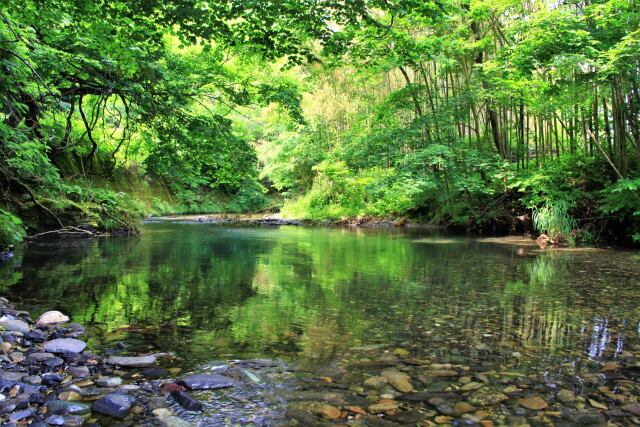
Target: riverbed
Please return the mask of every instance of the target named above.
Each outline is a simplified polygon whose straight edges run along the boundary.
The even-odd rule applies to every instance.
[[[585,422],[627,425],[640,420],[632,410],[640,398],[640,252],[599,249],[577,250],[541,250],[524,238],[480,239],[435,235],[425,230],[398,228],[381,229],[287,226],[256,226],[164,221],[145,225],[141,238],[125,237],[33,243],[0,268],[1,294],[35,316],[47,310],[59,310],[86,327],[85,339],[93,352],[133,354],[172,353],[171,366],[185,372],[208,372],[228,363],[243,367],[249,378],[243,386],[195,395],[206,404],[203,412],[187,411],[172,403],[174,413],[192,425],[265,425],[354,423],[359,425],[454,424],[573,424]]]

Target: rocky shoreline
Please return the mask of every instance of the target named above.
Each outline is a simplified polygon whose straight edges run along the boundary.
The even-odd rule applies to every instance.
[[[227,366],[224,370],[229,372],[184,375],[175,380],[169,377],[181,373],[178,368],[163,369],[157,366],[161,358],[170,364],[172,356],[168,354],[102,357],[85,351],[87,344],[79,338],[85,329],[77,323],[68,323],[70,319],[59,311],[48,311],[33,321],[27,312],[17,310],[4,298],[0,298],[0,420],[2,426],[64,426],[137,425],[159,425],[182,426],[190,425],[176,416],[169,407],[174,402],[189,411],[202,411],[202,404],[187,392],[193,390],[209,390],[234,386],[238,383],[241,372]]]

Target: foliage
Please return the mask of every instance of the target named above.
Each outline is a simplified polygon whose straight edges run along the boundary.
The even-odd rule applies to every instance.
[[[22,226],[22,222],[19,218],[4,210],[0,209],[0,248],[22,241],[25,235],[25,231]]]

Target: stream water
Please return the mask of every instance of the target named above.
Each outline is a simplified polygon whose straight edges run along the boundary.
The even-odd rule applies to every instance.
[[[195,394],[207,404],[204,413],[194,413],[171,406],[178,416],[194,425],[284,425],[296,418],[300,426],[335,418],[317,405],[327,403],[342,409],[341,422],[376,424],[372,417],[343,409],[355,405],[379,419],[406,425],[436,422],[473,424],[488,420],[494,423],[579,423],[579,416],[593,416],[592,422],[640,423],[634,412],[618,408],[640,401],[640,252],[601,250],[541,250],[513,239],[475,239],[432,236],[423,231],[407,229],[353,229],[285,226],[259,227],[206,224],[153,223],[145,225],[142,238],[117,238],[34,244],[0,267],[0,293],[36,316],[47,310],[58,309],[86,327],[89,348],[107,353],[123,342],[128,353],[172,352],[178,357],[171,364],[185,372],[203,372],[237,359],[252,379],[243,388]],[[406,374],[413,391],[449,393],[400,404],[402,387],[391,381],[375,386],[364,382],[386,369]],[[506,398],[494,404],[467,397],[479,389],[492,390]],[[474,409],[446,411],[432,397],[447,399],[450,406],[469,401]],[[539,397],[548,405],[543,415],[525,404],[532,397]],[[569,390],[576,399],[558,399],[558,390]],[[377,403],[392,405],[385,412],[366,408]],[[315,417],[306,419],[303,410]]]

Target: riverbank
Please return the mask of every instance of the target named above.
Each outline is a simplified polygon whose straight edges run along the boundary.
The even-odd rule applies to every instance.
[[[54,426],[111,425],[124,419],[125,425],[154,425],[185,426],[191,425],[178,418],[170,407],[172,403],[190,411],[202,411],[203,405],[186,391],[216,389],[235,386],[243,382],[242,372],[229,366],[220,367],[216,374],[202,373],[172,377],[181,373],[180,368],[162,367],[171,365],[173,356],[169,354],[124,355],[126,346],[123,342],[103,356],[87,351],[87,343],[79,338],[84,334],[84,326],[70,322],[69,317],[58,311],[47,311],[34,321],[27,312],[16,309],[6,298],[0,298],[0,417],[3,426],[28,425],[35,427]]]

